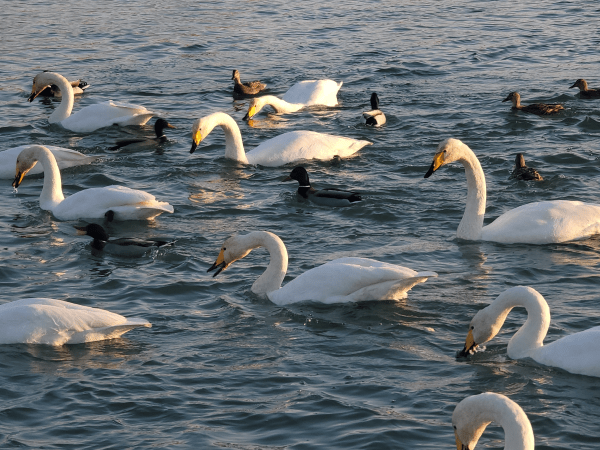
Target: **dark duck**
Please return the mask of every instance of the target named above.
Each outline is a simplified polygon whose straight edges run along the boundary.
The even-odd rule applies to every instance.
[[[258,80],[242,83],[240,79],[240,75],[238,70],[233,70],[232,79],[234,82],[234,93],[244,95],[253,95],[258,93],[266,88],[266,84],[262,83]]]
[[[362,200],[361,196],[355,192],[346,191],[333,188],[317,190],[311,187],[308,174],[304,167],[298,166],[291,171],[289,176],[281,181],[286,181],[295,180],[299,182],[298,193],[302,197],[320,205],[327,206],[349,206]]]
[[[156,136],[155,138],[131,138],[117,141],[115,146],[109,148],[109,150],[117,150],[121,148],[131,146],[131,148],[146,147],[156,146],[169,140],[163,131],[167,128],[177,129],[166,120],[161,118],[158,118],[155,123],[154,128]]]
[[[588,87],[586,80],[582,79],[578,79],[570,88],[578,87],[580,91],[580,98],[592,99],[596,99],[600,98],[600,89],[592,89]]]
[[[524,159],[523,154],[517,153],[515,160],[515,168],[512,173],[511,177],[519,180],[530,181],[542,181],[543,177],[534,169],[527,166]]]
[[[512,108],[514,110],[519,110],[530,113],[538,115],[548,115],[557,113],[565,109],[561,104],[548,104],[540,103],[525,105],[520,105],[520,95],[516,92],[511,92],[502,102],[511,101],[513,105]]]
[[[383,112],[379,108],[379,99],[377,93],[372,93],[370,100],[372,110],[364,112],[363,111],[362,115],[366,125],[375,127],[379,127],[386,123],[386,118]]]

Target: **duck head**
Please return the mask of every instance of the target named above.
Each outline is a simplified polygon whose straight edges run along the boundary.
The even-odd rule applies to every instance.
[[[458,160],[461,156],[461,149],[465,144],[460,141],[459,139],[449,138],[439,144],[437,151],[433,158],[433,161],[428,171],[424,176],[424,178],[428,178],[441,166]]]
[[[520,94],[517,92],[512,92],[507,95],[507,96],[502,102],[512,101],[513,105],[513,106],[517,106],[519,104],[520,100]]]
[[[582,79],[579,79],[575,81],[575,83],[569,88],[573,88],[577,87],[581,90],[587,90],[588,88],[586,80]]]
[[[225,241],[215,262],[206,272],[210,272],[217,269],[213,277],[215,277],[235,261],[243,258],[251,252],[252,248],[249,248],[241,243],[243,236],[235,235],[229,238]]]
[[[160,137],[164,135],[163,130],[166,128],[170,128],[175,129],[177,128],[172,125],[166,120],[162,118],[158,118],[155,123],[154,127],[155,131],[157,137]]]
[[[379,108],[379,99],[377,93],[373,92],[371,95],[370,101],[372,110],[378,110]]]
[[[232,75],[232,80],[240,80],[240,75],[238,70],[233,70]]]
[[[524,158],[522,153],[518,153],[516,156],[515,160],[515,164],[516,168],[525,168],[526,166]]]
[[[285,178],[282,182],[294,180],[298,181],[300,186],[305,187],[310,187],[309,177],[307,172],[303,166],[297,166],[291,171],[289,176]]]
[[[104,241],[108,241],[109,236],[106,232],[103,227],[99,225],[94,223],[90,223],[84,227],[73,226],[77,231],[77,235],[87,235],[95,239]]]

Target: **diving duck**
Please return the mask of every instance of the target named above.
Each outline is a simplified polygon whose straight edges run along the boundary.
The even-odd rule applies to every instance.
[[[296,166],[291,172],[289,176],[281,182],[295,180],[299,182],[298,193],[302,197],[320,205],[327,206],[349,206],[362,200],[361,196],[357,193],[333,188],[328,189],[316,190],[310,185],[308,173],[303,166]]]
[[[162,144],[168,140],[164,132],[164,128],[168,128],[177,129],[166,120],[162,118],[158,118],[155,123],[154,128],[156,136],[155,138],[133,138],[121,140],[117,141],[115,146],[109,148],[109,150],[117,150],[124,147],[130,146],[134,147],[143,146],[154,146],[158,144]]]
[[[515,168],[512,173],[510,178],[514,178],[520,180],[529,181],[533,180],[538,181],[542,181],[543,177],[534,169],[526,166],[523,155],[522,153],[517,153],[515,160]]]
[[[116,239],[110,239],[108,234],[102,226],[94,223],[90,223],[84,227],[75,226],[78,235],[87,235],[93,238],[91,248],[97,251],[103,251],[111,254],[120,256],[137,257],[141,256],[149,250],[162,247],[168,245],[172,245],[174,241],[159,239],[120,238]]]
[[[365,120],[365,124],[369,126],[378,127],[386,123],[386,118],[383,112],[379,108],[379,99],[376,93],[372,93],[370,100],[372,110],[364,112],[363,111],[362,115]]]
[[[52,97],[61,98],[62,94],[60,89],[57,85],[53,84],[48,86],[42,90],[39,94],[45,97]],[[73,90],[73,95],[81,95],[84,91],[86,89],[90,87],[88,83],[82,80],[76,80],[69,82]]]
[[[527,105],[520,105],[520,95],[516,92],[511,92],[502,102],[512,101],[513,105],[512,109],[520,110],[526,112],[538,115],[548,115],[557,113],[565,109],[561,104],[547,104],[539,103]]]
[[[234,82],[234,93],[238,94],[247,95],[253,95],[258,93],[266,88],[266,84],[264,84],[257,80],[244,83],[242,83],[240,79],[240,75],[238,70],[233,70],[232,79]]]
[[[588,88],[587,82],[583,79],[578,79],[570,88],[578,87],[580,90],[580,97],[582,98],[593,99],[600,98],[600,89],[592,89]]]

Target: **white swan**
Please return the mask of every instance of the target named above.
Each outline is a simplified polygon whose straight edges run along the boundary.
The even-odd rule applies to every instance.
[[[464,349],[458,355],[465,356],[475,350],[477,346],[491,340],[499,331],[512,308],[522,306],[526,308],[528,317],[525,323],[510,340],[507,349],[508,356],[513,359],[531,358],[541,364],[560,368],[572,373],[600,377],[600,326],[566,336],[546,345],[542,344],[550,324],[550,311],[547,303],[541,294],[531,287],[518,286],[509,289],[500,294],[492,303],[477,313],[471,322]]]
[[[486,202],[486,190],[485,177],[478,159],[469,147],[459,140],[450,138],[444,141],[439,145],[431,166],[425,175],[426,179],[442,165],[457,161],[464,166],[467,179],[468,190],[465,211],[457,231],[457,237],[462,239],[491,241],[505,243],[521,243],[538,244],[557,243],[584,239],[600,232],[600,205],[588,204],[578,201],[555,200],[527,204],[504,213],[489,225],[483,226]]]
[[[76,344],[116,338],[136,327],[151,327],[150,323],[144,319],[138,318],[128,318],[105,310],[79,305],[64,301],[46,298],[28,298],[5,303],[0,306],[0,344],[15,344],[19,343],[34,344],[43,344],[57,346],[65,344]]]
[[[88,164],[97,159],[97,156],[89,156],[70,149],[53,146],[46,146],[53,154],[60,169],[81,165]],[[14,147],[0,152],[0,179],[13,179],[15,174],[14,170],[17,158],[21,151],[28,147],[27,144],[22,146]],[[38,174],[43,173],[43,167],[39,165],[30,170],[29,174]]]
[[[452,416],[452,421],[455,433],[457,450],[473,450],[486,427],[492,422],[498,423],[503,428],[505,435],[505,450],[533,450],[535,445],[534,436],[530,421],[527,416],[519,405],[504,395],[489,392],[467,397],[456,406]]]
[[[49,123],[58,123],[65,128],[72,131],[81,133],[90,132],[103,127],[114,125],[143,125],[153,116],[152,112],[141,106],[110,101],[89,105],[71,115],[74,101],[73,88],[66,78],[57,73],[49,72],[43,72],[34,77],[32,91],[28,101],[32,102],[48,85],[57,85],[62,93],[60,105],[49,117]]]
[[[173,213],[173,207],[166,202],[157,202],[154,196],[146,192],[115,185],[106,187],[85,189],[65,198],[62,191],[61,176],[54,156],[47,148],[39,145],[32,145],[21,152],[17,159],[16,168],[16,176],[12,186],[17,188],[26,174],[39,161],[44,169],[44,180],[42,192],[40,196],[40,205],[41,209],[52,211],[53,215],[60,220],[93,219],[103,219],[108,211],[113,211],[115,220],[140,220],[151,219],[164,212]]]
[[[226,140],[225,157],[247,164],[260,165],[274,167],[300,160],[310,159],[329,160],[335,156],[346,157],[351,156],[363,147],[372,144],[371,142],[309,131],[296,131],[285,133],[262,143],[246,155],[240,130],[236,122],[228,114],[217,112],[195,121],[192,128],[192,135],[193,141],[190,153],[194,152],[198,145],[216,126],[220,126],[224,131]]]
[[[329,304],[373,300],[398,300],[406,297],[406,293],[415,285],[426,281],[428,277],[437,277],[435,272],[416,272],[407,268],[370,259],[353,257],[340,258],[309,270],[282,287],[281,284],[287,271],[288,257],[285,245],[277,235],[264,231],[257,231],[244,235],[236,235],[229,238],[224,242],[217,260],[208,271],[217,270],[214,277],[235,261],[244,257],[254,248],[265,247],[270,255],[270,262],[265,271],[254,283],[251,289],[255,294],[267,296],[274,304],[283,305],[306,301],[311,301]]]
[[[338,104],[337,97],[337,93],[344,82],[336,83],[335,81],[326,79],[327,80],[317,80],[303,81],[294,85],[284,94],[282,99],[271,95],[254,98],[250,103],[249,109],[244,119],[249,119],[256,115],[265,105],[269,105],[278,113],[290,113],[295,112],[306,106],[319,105],[332,107]]]

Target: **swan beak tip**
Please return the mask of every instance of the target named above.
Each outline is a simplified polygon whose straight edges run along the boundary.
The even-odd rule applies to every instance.
[[[244,121],[251,119],[250,118],[249,114],[247,112],[246,114],[243,118]]]
[[[424,178],[428,178],[435,172],[434,165],[433,163],[432,163],[426,174],[425,173]]]
[[[468,335],[467,335],[464,347],[461,351],[457,352],[457,358],[462,358],[466,357],[474,351],[478,344],[474,342],[473,334],[472,330],[469,330]]]
[[[193,142],[190,150],[190,154],[193,154],[195,151],[197,147],[197,146],[196,142]]]
[[[16,190],[21,183],[24,177],[25,173],[21,172],[18,172],[12,184],[12,185]]]
[[[227,264],[223,261],[220,263],[219,264],[217,260],[208,270],[207,268],[207,272],[210,272],[216,269],[217,269],[215,273],[213,274],[213,278],[220,274],[227,266]]]

